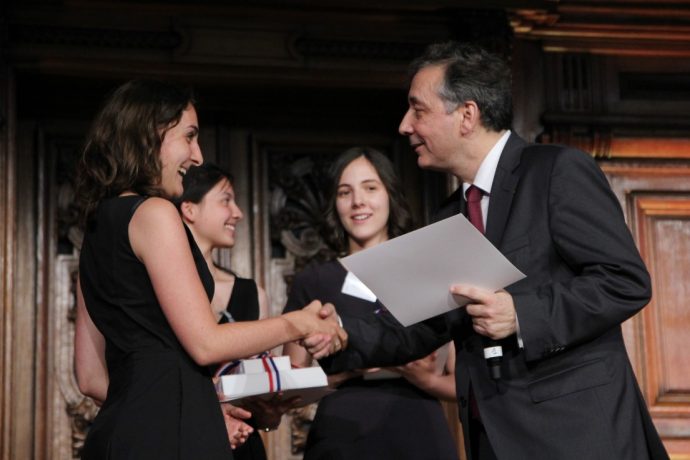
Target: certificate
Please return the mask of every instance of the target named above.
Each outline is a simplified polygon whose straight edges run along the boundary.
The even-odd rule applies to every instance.
[[[450,286],[459,283],[466,284],[493,291],[502,289],[526,276],[510,263],[463,215],[459,214],[340,259],[342,265],[366,285],[395,317],[399,322],[406,326],[468,304],[468,299],[450,294]]]

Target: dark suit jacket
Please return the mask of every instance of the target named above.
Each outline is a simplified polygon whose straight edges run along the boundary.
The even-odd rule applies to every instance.
[[[648,304],[651,293],[649,276],[625,223],[620,205],[595,161],[584,152],[561,146],[528,144],[513,133],[501,154],[491,191],[485,236],[528,277],[506,288],[513,297],[524,347],[519,349],[515,334],[501,341],[503,347],[502,378],[497,385],[489,376],[483,353],[482,338],[472,331],[471,320],[463,308],[404,329],[386,314],[367,321],[343,319],[351,340],[347,351],[321,362],[327,371],[401,363],[424,355],[452,337],[457,351],[456,380],[460,413],[467,445],[470,420],[468,402],[470,384],[473,389],[489,439],[499,459],[661,459],[668,458],[646,408],[624,346],[620,324]],[[440,219],[465,211],[461,188],[451,196],[436,217]]]

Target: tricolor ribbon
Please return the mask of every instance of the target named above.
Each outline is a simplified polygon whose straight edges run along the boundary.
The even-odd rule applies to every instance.
[[[260,356],[264,368],[269,378],[269,391],[274,392],[281,391],[280,373],[274,361],[272,356],[268,353],[262,353]],[[275,383],[274,380],[274,375],[275,377]]]
[[[214,375],[214,377],[218,377],[232,373],[235,369],[239,365],[241,361],[240,360],[236,360],[234,361],[230,361],[225,363],[220,366],[219,366]]]

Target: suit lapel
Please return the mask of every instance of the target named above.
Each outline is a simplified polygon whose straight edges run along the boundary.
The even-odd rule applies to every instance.
[[[460,213],[464,213],[466,204],[465,203],[462,191],[462,187],[460,187],[444,200],[438,212],[436,212],[432,218],[432,222],[437,222],[446,218],[456,215]]]
[[[522,151],[527,144],[525,141],[512,132],[509,138],[499,160],[493,182],[491,191],[485,236],[494,246],[499,247],[510,211],[512,202],[519,179],[519,174],[516,168],[519,164]]]

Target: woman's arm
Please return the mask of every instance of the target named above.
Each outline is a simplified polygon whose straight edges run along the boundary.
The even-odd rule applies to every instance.
[[[283,347],[283,355],[290,357],[291,364],[296,367],[310,367],[313,361],[311,355],[301,346],[296,343],[286,343]]]
[[[106,398],[109,381],[109,377],[105,359],[105,339],[92,321],[86,308],[79,279],[77,283],[77,307],[75,327],[74,360],[74,364],[79,390],[85,395],[93,398],[99,406]]]
[[[320,302],[313,302],[303,309],[273,318],[257,321],[217,324],[193,260],[190,246],[179,215],[172,203],[160,198],[152,198],[143,202],[134,214],[129,227],[129,237],[134,252],[145,266],[162,309],[173,330],[185,349],[198,364],[206,365],[250,356],[290,341],[300,340],[314,334],[320,334],[346,342],[346,334],[338,325],[333,315],[323,319],[318,316],[322,307]],[[333,306],[325,307],[330,312]],[[335,344],[330,351],[335,351]]]
[[[269,317],[269,304],[268,297],[265,291],[262,287],[257,285],[257,289],[259,308],[259,319],[264,319]]]

